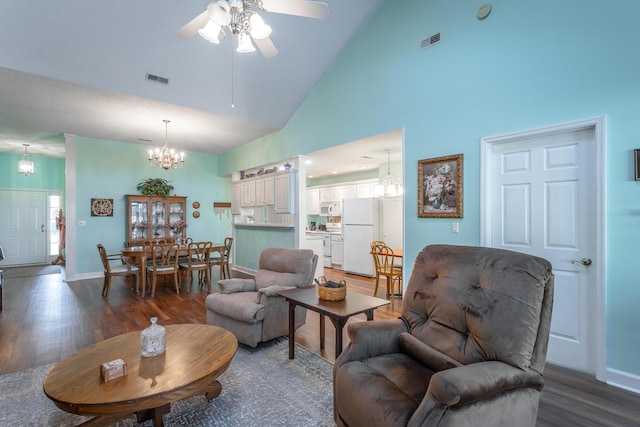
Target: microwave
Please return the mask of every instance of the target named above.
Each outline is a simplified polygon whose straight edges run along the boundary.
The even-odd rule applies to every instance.
[[[320,216],[338,216],[340,215],[339,211],[338,204],[337,202],[322,202],[320,205]]]

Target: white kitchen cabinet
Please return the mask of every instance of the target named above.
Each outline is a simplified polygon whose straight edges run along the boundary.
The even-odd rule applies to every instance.
[[[326,187],[320,188],[320,202],[337,202],[339,199],[339,187],[337,186],[333,186],[329,187]]]
[[[264,177],[264,184],[265,204],[267,206],[273,206],[275,203],[275,180],[273,176],[269,177]]]
[[[275,201],[274,177],[264,177],[266,178],[259,179],[255,181],[256,189],[256,206],[273,206]]]
[[[239,215],[241,206],[242,194],[243,186],[242,188],[242,183],[237,183],[232,185],[232,192],[231,209],[232,215]]]
[[[275,214],[291,214],[295,213],[294,203],[295,187],[295,181],[292,177],[291,173],[284,174],[275,176]]]
[[[376,197],[375,190],[377,185],[377,181],[370,181],[368,182],[362,182],[356,184],[356,198],[365,198]]]
[[[339,200],[341,201],[345,199],[352,199],[357,197],[356,186],[357,185],[352,184],[348,184],[346,185],[341,185],[339,188]]]
[[[307,211],[307,215],[320,215],[320,206],[319,189],[315,188],[313,189],[307,189],[306,194],[307,199],[306,201]]]
[[[256,180],[251,181],[246,181],[242,183],[241,203],[241,207],[247,208],[256,207]]]

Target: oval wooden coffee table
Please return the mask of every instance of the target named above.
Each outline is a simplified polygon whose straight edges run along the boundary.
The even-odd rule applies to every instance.
[[[170,403],[200,394],[212,399],[220,395],[222,385],[216,379],[228,368],[237,349],[237,340],[231,332],[215,326],[199,324],[166,325],[166,353],[148,359],[140,356],[140,331],[133,332],[111,338],[84,349],[56,365],[46,376],[43,386],[45,394],[62,410],[79,415],[97,416],[81,425],[107,425],[135,414],[139,423],[152,418],[155,426],[163,426],[163,415],[170,411]],[[100,364],[119,358],[127,363],[128,375],[106,382],[101,381]]]

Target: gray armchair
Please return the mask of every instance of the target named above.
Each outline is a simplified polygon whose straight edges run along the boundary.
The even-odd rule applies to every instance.
[[[553,277],[551,263],[541,258],[514,252],[488,248],[439,245],[432,245],[423,249],[416,259],[403,301],[402,314],[400,319],[355,323],[348,326],[350,343],[336,361],[334,367],[334,416],[337,426],[535,426],[539,401],[543,383],[542,377],[548,342],[553,296]]]
[[[248,279],[237,278],[218,280],[220,293],[209,294],[206,299],[206,323],[224,328],[234,333],[239,342],[255,348],[258,343],[288,334],[288,303],[281,297],[277,295],[278,291],[300,287],[313,286],[313,279],[318,258],[310,249],[266,248],[260,255],[259,268],[254,278]],[[296,307],[295,319],[296,329],[306,322],[306,308]]]

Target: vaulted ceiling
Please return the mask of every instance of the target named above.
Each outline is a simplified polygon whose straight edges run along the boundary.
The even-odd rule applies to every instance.
[[[322,20],[265,12],[261,16],[274,29],[271,38],[280,52],[276,57],[266,58],[259,53],[243,54],[234,53],[236,38],[228,36],[217,46],[197,36],[187,40],[175,37],[175,31],[208,7],[208,0],[27,0],[3,0],[0,15],[0,149],[22,152],[22,143],[31,143],[34,150],[43,149],[54,155],[64,147],[64,133],[137,144],[160,145],[165,137],[164,119],[171,120],[168,129],[169,140],[190,151],[219,153],[272,132],[284,126],[341,50],[381,0],[327,0],[330,16]],[[166,85],[146,80],[147,73],[169,79]]]

